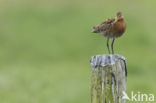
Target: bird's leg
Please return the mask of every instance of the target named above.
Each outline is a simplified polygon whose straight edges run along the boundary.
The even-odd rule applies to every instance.
[[[114,53],[114,44],[115,38],[113,38],[111,46],[112,52],[113,55]]]
[[[110,53],[109,42],[109,38],[107,38],[107,48],[110,55]]]

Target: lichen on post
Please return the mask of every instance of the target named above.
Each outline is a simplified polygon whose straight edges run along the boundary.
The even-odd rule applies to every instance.
[[[123,94],[123,92],[126,92],[126,80],[127,72],[125,59],[123,56],[117,55],[99,55],[91,57],[90,62],[92,68],[91,71],[91,103],[124,103],[126,102],[125,99],[122,98]]]

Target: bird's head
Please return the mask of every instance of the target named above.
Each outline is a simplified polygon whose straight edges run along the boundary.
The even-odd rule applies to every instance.
[[[124,18],[122,14],[122,12],[117,12],[116,17],[118,20],[123,20]]]

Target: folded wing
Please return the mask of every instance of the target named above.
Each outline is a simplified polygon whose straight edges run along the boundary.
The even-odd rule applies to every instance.
[[[111,29],[111,28],[115,21],[115,19],[109,19],[107,20],[106,20],[99,25],[93,27],[93,32],[96,33],[100,33],[104,35],[104,36],[108,34],[110,29]]]

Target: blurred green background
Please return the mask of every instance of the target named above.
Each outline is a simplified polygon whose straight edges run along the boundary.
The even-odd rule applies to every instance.
[[[122,11],[125,17],[127,24],[127,31],[123,36],[115,41],[115,53],[125,56],[127,60],[128,73],[127,82],[127,92],[130,96],[131,91],[145,93],[151,93],[156,95],[156,84],[155,80],[156,76],[156,33],[155,29],[156,21],[156,1],[154,0],[77,0],[0,0],[0,103],[90,103],[90,65],[89,60],[91,56],[95,55],[108,53],[106,47],[106,40],[100,35],[91,33],[92,27],[100,23],[105,19],[114,17],[117,11]]]

